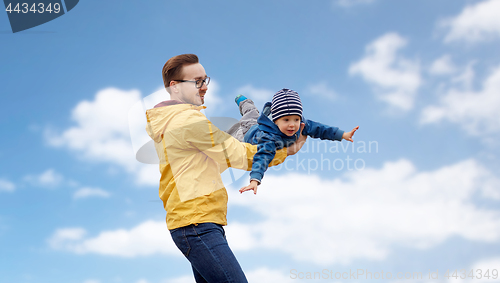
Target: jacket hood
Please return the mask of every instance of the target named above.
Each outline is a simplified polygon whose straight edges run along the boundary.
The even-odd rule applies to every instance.
[[[205,106],[197,106],[190,104],[184,103],[180,101],[174,100],[167,100],[169,101],[164,101],[158,104],[153,108],[146,111],[147,123],[146,129],[149,136],[157,143],[161,142],[164,133],[168,125],[172,123],[179,123],[183,119],[178,119],[174,122],[174,117],[183,116],[188,111],[199,111],[206,108]],[[180,123],[178,126],[183,126]],[[177,125],[172,126],[177,127]]]
[[[260,115],[257,121],[259,125],[259,129],[265,132],[267,132],[273,134],[278,135],[283,139],[287,141],[293,141],[297,140],[300,135],[300,127],[299,130],[292,136],[288,136],[280,131],[279,127],[272,121],[271,108],[272,103],[271,102],[267,102],[264,106],[262,111],[262,115]]]

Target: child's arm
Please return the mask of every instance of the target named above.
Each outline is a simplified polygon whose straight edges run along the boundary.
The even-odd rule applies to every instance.
[[[324,140],[341,141],[343,137],[344,131],[339,129],[338,127],[334,127],[325,125],[321,123],[310,120],[305,120],[305,127],[301,134],[309,136],[313,138],[318,138]]]
[[[359,126],[355,127],[352,131],[348,132],[344,132],[337,127],[333,127],[325,125],[321,123],[315,122],[310,120],[306,120],[306,125],[302,133],[302,134],[310,136],[314,138],[319,138],[325,141],[325,139],[334,141],[335,140],[340,141],[343,139],[353,142],[352,138],[354,134],[359,128]]]
[[[270,163],[273,159],[276,153],[276,145],[273,136],[265,134],[259,138],[257,146],[258,150],[253,159],[252,169],[250,175],[251,181],[249,186],[241,188],[239,192],[243,192],[249,190],[254,190],[254,193],[256,193],[256,187],[260,184],[262,179],[265,172],[268,168]]]
[[[287,148],[289,155],[292,155],[296,153],[302,146],[305,142],[308,136],[302,135],[296,143]],[[257,179],[252,179],[249,185],[240,189],[239,192],[242,193],[249,190],[253,190],[255,195],[257,192],[257,188],[259,184],[260,186],[260,181],[255,180]],[[303,129],[304,125],[303,123],[301,126],[301,130]],[[271,162],[269,165],[273,165]]]

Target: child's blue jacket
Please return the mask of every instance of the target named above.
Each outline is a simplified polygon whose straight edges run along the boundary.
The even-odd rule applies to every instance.
[[[277,150],[287,147],[295,143],[300,136],[300,129],[292,136],[288,136],[281,132],[276,124],[269,118],[270,114],[271,102],[267,102],[264,107],[261,114],[258,119],[257,124],[251,127],[244,137],[244,141],[257,146],[257,152],[254,156],[253,161],[252,170],[250,174],[251,180],[256,180],[261,182],[264,174],[267,169],[269,164],[273,159]],[[337,127],[332,127],[316,122],[302,118],[302,122],[306,124],[301,134],[309,136],[313,138],[318,138],[324,140],[341,141],[344,132]]]

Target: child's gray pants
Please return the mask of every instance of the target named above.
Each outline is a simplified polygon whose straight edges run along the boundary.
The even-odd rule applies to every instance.
[[[259,117],[259,110],[255,107],[254,102],[250,99],[246,99],[240,103],[239,107],[242,117],[239,122],[230,127],[227,131],[230,135],[242,142],[244,141],[244,136],[253,125],[257,124],[257,120]]]

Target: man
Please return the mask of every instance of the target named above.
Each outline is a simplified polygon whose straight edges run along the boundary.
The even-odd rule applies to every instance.
[[[213,125],[200,111],[205,108],[203,104],[210,80],[195,54],[184,54],[170,58],[163,67],[162,73],[165,86],[170,95],[171,100],[165,101],[146,111],[148,123],[147,128],[148,133],[155,142],[155,147],[160,160],[160,180],[159,195],[167,212],[166,220],[167,226],[176,245],[190,262],[196,282],[247,282],[245,275],[226,241],[223,225],[227,225],[227,193],[222,182],[220,174],[229,167],[247,170],[251,170],[253,156],[257,150],[256,146],[240,142]],[[293,155],[299,150],[305,141],[304,137],[296,146],[278,151],[271,165],[277,165],[284,161],[287,155]]]

